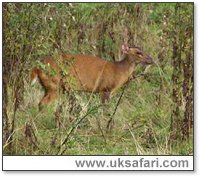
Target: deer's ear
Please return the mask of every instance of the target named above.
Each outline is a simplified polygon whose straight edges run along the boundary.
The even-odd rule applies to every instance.
[[[129,48],[127,44],[123,44],[122,47],[123,54],[124,53],[128,53],[130,48]]]

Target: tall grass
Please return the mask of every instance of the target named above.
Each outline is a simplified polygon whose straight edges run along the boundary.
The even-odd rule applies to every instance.
[[[4,3],[3,8],[4,38],[3,53],[3,72],[4,90],[3,95],[4,113],[3,117],[4,125],[4,144],[3,148],[4,154],[29,155],[94,154],[140,155],[191,154],[193,150],[193,142],[192,131],[186,142],[178,138],[175,144],[170,143],[171,120],[173,105],[172,87],[173,83],[172,77],[174,67],[172,63],[172,39],[170,34],[175,20],[174,9],[176,4],[170,3],[92,3]],[[136,45],[141,47],[153,58],[156,64],[146,69],[141,66],[137,66],[133,80],[127,85],[114,115],[114,127],[110,133],[106,133],[106,126],[115,109],[122,90],[118,91],[107,104],[102,105],[98,95],[89,93],[71,92],[67,94],[60,92],[60,98],[39,113],[38,104],[44,93],[43,89],[39,83],[32,87],[29,80],[30,71],[41,57],[49,55],[55,56],[62,52],[71,53],[82,53],[100,57],[106,60],[119,60],[121,55],[121,44],[127,41],[131,45]],[[188,14],[192,16],[192,6],[183,3],[184,8],[188,7]],[[184,107],[180,112],[180,118],[184,117]],[[187,21],[188,26],[192,25]]]

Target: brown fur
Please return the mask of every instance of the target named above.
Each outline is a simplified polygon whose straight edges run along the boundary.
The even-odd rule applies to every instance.
[[[73,55],[67,54],[60,55],[56,61],[51,57],[43,59],[42,63],[49,66],[55,70],[56,74],[52,76],[45,73],[42,69],[38,68],[34,68],[31,73],[31,81],[35,81],[37,77],[45,90],[45,94],[40,103],[40,107],[49,103],[53,101],[58,97],[59,87],[62,86],[66,89],[72,89],[82,91],[92,92],[97,93],[101,93],[103,103],[112,94],[125,83],[127,82],[129,78],[132,74],[134,70],[135,65],[139,63],[150,64],[152,63],[152,59],[138,48],[136,47],[129,48],[128,46],[124,45],[122,48],[124,53],[121,61],[117,62],[112,62],[100,59],[100,58],[90,56],[81,54],[77,54]]]

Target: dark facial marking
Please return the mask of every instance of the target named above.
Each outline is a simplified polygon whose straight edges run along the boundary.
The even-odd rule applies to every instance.
[[[142,52],[138,52],[140,51],[136,52],[137,55],[142,55],[143,56]]]

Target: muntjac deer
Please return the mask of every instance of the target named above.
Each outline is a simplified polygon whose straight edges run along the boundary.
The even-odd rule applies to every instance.
[[[112,62],[104,60],[99,58],[81,54],[62,54],[55,60],[51,57],[44,58],[41,62],[45,67],[36,67],[32,70],[31,74],[31,78],[32,84],[38,79],[45,90],[45,94],[39,104],[40,110],[43,106],[52,102],[58,97],[59,91],[59,87],[63,86],[66,90],[70,89],[95,93],[101,93],[102,102],[109,98],[112,94],[124,84],[126,83],[133,72],[136,64],[140,63],[145,64],[152,64],[153,62],[152,58],[143,52],[140,48],[136,47],[128,47],[128,45],[122,45],[122,49],[123,53],[121,61]],[[53,74],[48,73],[45,68],[49,69],[50,67],[53,71]]]

